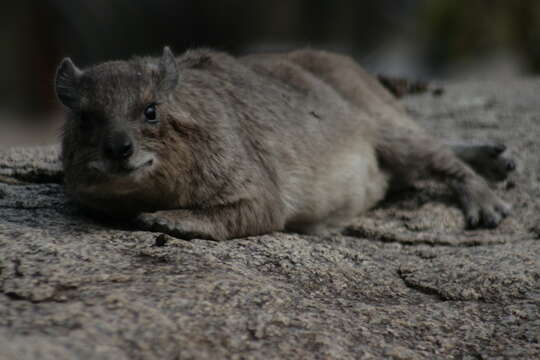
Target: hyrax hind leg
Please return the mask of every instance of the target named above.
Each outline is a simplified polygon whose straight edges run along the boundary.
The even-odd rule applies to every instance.
[[[455,192],[461,204],[466,218],[467,226],[471,228],[483,227],[492,228],[497,226],[510,212],[510,207],[497,196],[489,187],[486,181],[456,155],[450,148],[421,132],[412,131],[403,133],[404,129],[398,127],[384,130],[377,146],[377,152],[382,166],[396,179],[402,179],[406,181],[413,181],[419,178],[433,177],[447,182]]]
[[[512,157],[507,154],[505,145],[498,143],[491,144],[487,143],[485,144],[449,144],[452,150],[461,160],[465,162],[486,179],[493,182],[499,182],[505,180],[512,171],[516,170],[516,164]]]
[[[435,140],[408,117],[404,109],[390,93],[374,78],[368,74],[350,58],[325,52],[306,50],[290,53],[288,58],[314,74],[333,87],[347,100],[369,116],[373,120],[377,135],[376,151],[381,167],[395,179],[410,181],[420,178],[433,177],[446,181],[455,191],[463,209],[469,228],[497,226],[502,219],[509,214],[510,207],[501,200],[489,187],[486,181],[471,168],[466,162],[479,169],[477,160],[485,156],[485,152],[463,148],[451,148]]]

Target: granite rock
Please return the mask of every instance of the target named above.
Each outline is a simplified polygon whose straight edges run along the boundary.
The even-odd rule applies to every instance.
[[[0,152],[0,359],[26,360],[51,359],[307,359],[433,359],[437,358],[490,359],[540,359],[540,124],[540,80],[521,80],[500,82],[446,84],[444,95],[436,97],[427,94],[403,99],[413,117],[438,136],[450,140],[503,141],[520,164],[518,170],[509,180],[496,186],[498,194],[513,205],[513,214],[494,230],[465,231],[463,217],[447,188],[431,183],[417,184],[417,189],[399,194],[356,220],[342,232],[319,237],[279,233],[222,242],[195,240],[189,242],[157,233],[135,231],[125,224],[108,223],[88,217],[67,201],[62,190],[57,147],[8,149]]]

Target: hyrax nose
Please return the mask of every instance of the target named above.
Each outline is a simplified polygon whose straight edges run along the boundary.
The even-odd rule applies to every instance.
[[[104,144],[104,152],[106,156],[110,159],[115,160],[125,160],[133,154],[134,150],[133,143],[131,139],[127,134],[123,133],[114,133]]]

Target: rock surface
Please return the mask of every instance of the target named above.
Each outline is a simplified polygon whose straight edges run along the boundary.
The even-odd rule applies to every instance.
[[[421,95],[404,99],[412,115],[433,132],[446,139],[497,140],[505,142],[519,161],[519,170],[508,182],[498,185],[497,193],[513,204],[514,212],[497,230],[463,231],[464,221],[447,189],[431,184],[421,184],[415,192],[406,192],[359,218],[344,233],[318,237],[279,233],[218,243],[200,240],[188,242],[155,233],[134,231],[87,218],[64,199],[56,148],[12,149],[0,153],[0,360],[9,359],[259,359],[374,359],[378,358],[409,359],[461,358],[466,359],[540,359],[540,118],[540,80],[517,80],[508,82],[447,84],[444,96]]]

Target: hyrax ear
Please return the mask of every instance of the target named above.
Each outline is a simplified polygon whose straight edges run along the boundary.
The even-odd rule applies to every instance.
[[[163,53],[159,63],[159,69],[161,77],[161,90],[165,92],[169,92],[175,89],[177,85],[178,81],[178,71],[177,66],[176,59],[174,55],[168,46],[164,46]]]
[[[70,58],[64,58],[57,69],[55,81],[55,90],[58,98],[67,108],[76,109],[80,104],[79,80],[82,76],[83,72],[74,64]]]

